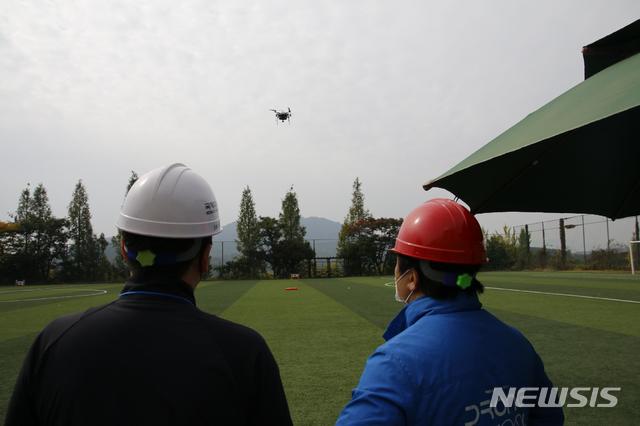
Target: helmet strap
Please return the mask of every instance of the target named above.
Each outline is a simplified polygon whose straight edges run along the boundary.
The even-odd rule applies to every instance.
[[[440,271],[432,268],[429,261],[420,260],[419,265],[420,265],[420,269],[425,276],[431,280],[438,282],[448,287],[458,287],[464,290],[469,287],[475,278],[475,274],[464,273],[460,274],[453,272]]]
[[[142,267],[155,266],[163,266],[170,265],[190,260],[196,257],[202,246],[202,239],[198,238],[189,249],[180,253],[162,252],[156,253],[148,249],[139,251],[129,248],[123,243],[122,248],[128,260],[138,262]]]

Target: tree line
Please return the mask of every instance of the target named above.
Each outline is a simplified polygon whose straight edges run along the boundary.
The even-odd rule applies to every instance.
[[[65,282],[100,282],[126,279],[128,272],[123,260],[118,255],[112,264],[105,255],[109,243],[103,233],[96,235],[93,230],[87,189],[81,179],[75,186],[67,210],[67,215],[61,218],[53,216],[46,188],[41,182],[33,189],[29,183],[20,193],[16,210],[10,216],[14,223],[19,225],[16,231],[0,233],[0,283],[13,283],[17,280],[24,280],[30,283]],[[127,185],[127,192],[137,178],[137,174],[132,172]],[[119,248],[119,236],[111,237],[111,245]]]
[[[505,225],[501,231],[490,234],[484,229],[485,242],[489,263],[482,269],[489,270],[567,270],[576,269],[599,270],[630,270],[630,259],[626,248],[609,240],[606,248],[597,248],[588,253],[574,254],[567,248],[566,231],[570,226],[565,224],[565,218],[560,218],[557,229],[560,247],[551,249],[543,243],[542,247],[531,247],[531,234],[527,226],[521,228],[517,234],[515,229]],[[636,218],[632,240],[637,240],[637,236],[640,235],[640,227]],[[640,257],[635,253],[638,258],[636,262],[640,263]]]
[[[14,223],[20,225],[16,231],[0,233],[0,283],[9,284],[19,280],[25,280],[30,283],[123,281],[129,273],[123,259],[118,255],[110,262],[105,252],[109,246],[120,247],[120,235],[114,235],[109,242],[103,233],[97,234],[93,231],[88,192],[81,179],[75,186],[65,217],[55,217],[52,212],[46,188],[41,182],[33,189],[29,183],[20,193],[16,210],[9,215]],[[257,216],[251,189],[247,186],[242,193],[237,227],[239,256],[217,268],[219,275],[227,278],[287,277],[293,273],[306,274],[315,256],[314,250],[305,239],[306,230],[302,223],[297,195],[292,186],[285,194],[278,217]],[[356,178],[353,187],[352,203],[340,231],[336,257],[343,262],[342,275],[389,274],[394,265],[386,251],[392,246],[402,220],[390,218],[374,218],[365,207],[361,182]],[[132,171],[126,186],[125,196],[139,176]]]
[[[80,179],[75,186],[65,217],[55,217],[52,213],[46,189],[42,183],[32,188],[29,184],[20,192],[16,210],[10,216],[14,223],[19,224],[18,230],[0,233],[0,283],[12,283],[18,280],[37,283],[54,282],[89,282],[122,281],[128,276],[127,266],[119,255],[111,263],[106,256],[107,246],[120,247],[120,236],[115,234],[109,242],[103,233],[96,235],[93,230],[87,189]],[[305,237],[306,229],[301,223],[301,215],[297,195],[292,186],[283,197],[279,217],[258,216],[251,189],[247,186],[242,193],[237,224],[237,243],[240,256],[216,268],[219,276],[226,278],[283,278],[295,274],[308,275],[317,256]],[[351,203],[340,230],[335,260],[340,261],[339,275],[385,275],[393,273],[395,257],[387,251],[393,246],[403,219],[395,218],[373,217],[365,205],[361,182],[357,177],[353,183]],[[560,218],[560,249],[531,248],[531,234],[524,228],[518,233],[506,225],[501,232],[484,233],[489,262],[484,269],[495,270],[547,269],[568,269],[576,267],[575,257],[566,248],[563,223]],[[584,268],[593,269],[629,268],[628,258],[615,247],[592,251]],[[139,177],[132,171],[126,186],[124,196]],[[637,222],[634,237],[639,234]]]
[[[313,258],[314,254],[309,242],[305,241],[306,229],[301,224],[301,216],[296,192],[291,187],[282,200],[281,211],[278,218],[262,216],[257,216],[251,189],[247,186],[242,192],[239,215],[237,223],[237,244],[240,255],[236,258],[217,268],[220,276],[227,278],[249,278],[264,277],[270,273],[274,277],[286,277],[293,273],[300,273],[301,262]]]
[[[242,193],[239,215],[237,222],[237,244],[240,255],[217,269],[221,277],[234,278],[250,278],[267,277],[284,278],[294,274],[307,275],[316,256],[309,242],[305,240],[306,230],[301,224],[300,210],[296,194],[291,187],[282,200],[281,212],[277,218],[257,216],[251,189],[247,186]],[[402,219],[386,218],[374,218],[365,207],[361,183],[357,177],[353,185],[352,202],[340,231],[336,258],[342,261],[341,275],[356,275],[387,274],[392,271],[394,262],[387,252],[388,248],[392,247]]]

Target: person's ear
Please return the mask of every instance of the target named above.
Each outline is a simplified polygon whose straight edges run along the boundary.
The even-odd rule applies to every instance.
[[[204,274],[208,272],[209,268],[209,256],[212,248],[211,244],[207,244],[202,251],[202,254],[199,260],[200,262],[200,271]]]
[[[414,291],[417,289],[418,285],[418,280],[419,278],[417,270],[413,268],[410,273],[409,276],[409,280],[407,284],[407,289],[410,291]]]

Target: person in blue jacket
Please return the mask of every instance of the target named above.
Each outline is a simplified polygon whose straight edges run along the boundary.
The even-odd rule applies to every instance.
[[[397,256],[395,271],[396,300],[408,305],[391,321],[383,337],[387,341],[375,350],[368,360],[359,383],[337,421],[337,425],[466,425],[534,426],[539,425],[563,425],[564,419],[561,407],[539,407],[537,398],[530,398],[525,405],[498,399],[496,404],[492,404],[493,389],[502,388],[503,395],[508,395],[511,388],[535,387],[541,388],[554,386],[546,375],[542,361],[526,338],[517,330],[505,324],[481,307],[477,294],[484,290],[475,275],[486,260],[482,231],[477,221],[466,208],[451,200],[435,199],[424,203],[409,214],[401,226],[393,251]]]

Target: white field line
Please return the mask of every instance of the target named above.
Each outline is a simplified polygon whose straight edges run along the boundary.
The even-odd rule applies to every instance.
[[[536,291],[530,290],[524,290],[507,288],[495,287],[488,287],[488,286],[484,288],[495,290],[504,291],[508,291],[526,293],[548,295],[570,297],[589,299],[610,301],[628,303],[640,304],[640,301],[601,297],[572,294],[549,292]]]
[[[79,288],[79,285],[39,285],[32,288],[19,288],[12,288],[14,289],[0,291],[0,294],[5,294],[25,292],[40,291],[57,291],[61,290],[66,291],[73,290],[77,290],[96,291],[92,289],[83,288]]]
[[[87,294],[74,295],[62,296],[54,296],[35,298],[20,299],[10,300],[0,300],[0,303],[6,303],[25,302],[38,301],[51,300],[72,298],[87,297],[107,294],[107,290],[80,289],[76,290],[90,291],[93,293]],[[34,291],[34,289],[28,291]]]
[[[600,297],[581,295],[561,293],[526,290],[515,289],[498,287],[491,287],[487,286],[484,288],[495,290],[508,291],[526,293],[548,295],[570,297],[589,299],[610,301],[628,303],[640,304],[640,301],[611,298]],[[394,286],[394,282],[393,281],[389,282],[383,284],[389,288]]]
[[[47,289],[36,288],[32,289],[17,289],[6,291],[0,291],[0,294],[6,294],[15,293],[28,292],[33,291],[52,290],[54,289]]]

